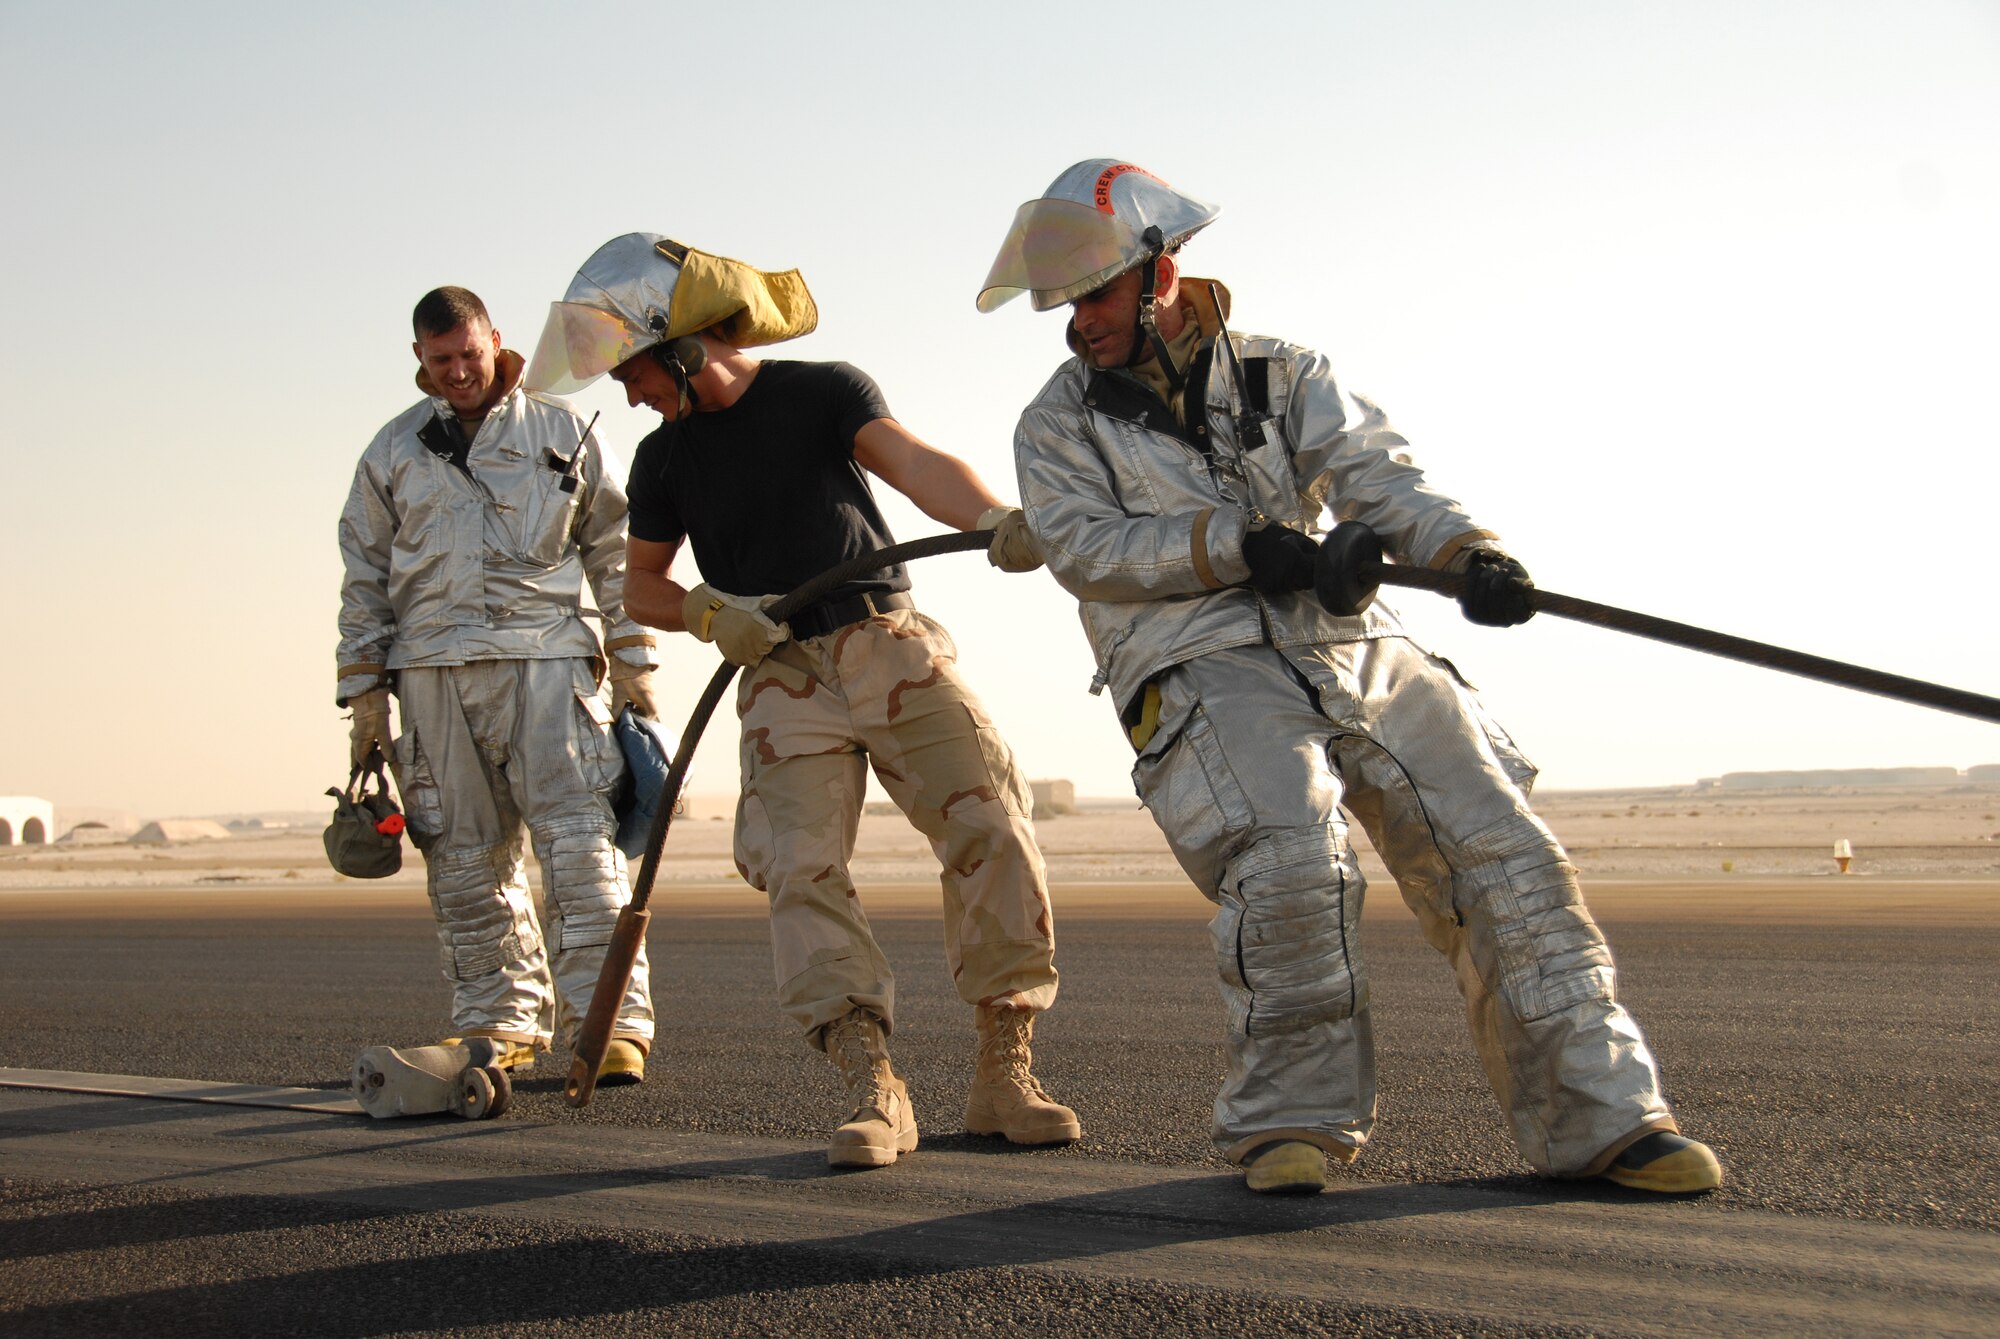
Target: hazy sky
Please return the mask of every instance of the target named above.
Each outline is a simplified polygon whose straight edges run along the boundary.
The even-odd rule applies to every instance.
[[[899,419],[1015,496],[1010,442],[1016,414],[1062,358],[1061,317],[1016,305],[982,318],[972,300],[1015,207],[1078,158],[1124,156],[1224,210],[1183,259],[1233,287],[1236,325],[1325,349],[1348,385],[1382,402],[1438,485],[1499,531],[1544,587],[1986,693],[2000,693],[1993,591],[2000,293],[2000,7],[1987,0],[1855,0],[1199,5],[894,5],[47,5],[0,0],[0,123],[8,188],[0,260],[5,654],[0,663],[0,791],[159,815],[310,806],[345,773],[345,727],[332,703],[338,564],[334,524],[362,446],[415,398],[407,312],[435,284],[472,286],[523,352],[581,260],[613,234],[649,230],[770,267],[800,266],[821,303],[821,328],[783,355],[853,360],[877,377]],[[1543,618],[1514,631],[1477,630],[1432,596],[1397,599],[1422,640],[1460,665],[1553,787],[1670,784],[1731,769],[2000,762],[2000,728]],[[964,666],[1035,777],[1070,777],[1084,794],[1129,794],[1129,754],[1092,676],[1073,602],[1045,575],[1002,576],[971,555],[915,567],[917,598],[955,632]],[[718,661],[712,648],[666,639],[675,726]],[[601,383],[579,399],[625,451],[654,423]],[[734,789],[733,723],[725,712],[695,764],[694,790]],[[901,539],[938,528],[901,504],[889,516]]]

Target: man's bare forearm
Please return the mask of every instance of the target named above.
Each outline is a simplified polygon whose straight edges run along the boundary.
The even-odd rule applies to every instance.
[[[627,616],[642,624],[663,630],[685,631],[681,609],[687,590],[663,573],[628,569],[625,579],[624,605]]]

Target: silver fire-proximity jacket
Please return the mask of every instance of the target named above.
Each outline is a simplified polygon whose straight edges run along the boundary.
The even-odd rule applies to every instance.
[[[435,435],[453,411],[441,397],[423,399],[383,427],[361,457],[338,527],[344,565],[337,659],[340,703],[374,686],[390,671],[410,666],[448,666],[487,660],[600,656],[599,638],[580,615],[582,584],[587,579],[606,624],[603,651],[639,665],[653,664],[651,636],[626,616],[622,605],[627,501],[619,482],[605,474],[603,452],[594,433],[581,441],[585,421],[561,399],[522,391],[520,356],[503,350],[499,372],[510,388],[488,414],[471,443],[463,467],[434,452],[419,434]]]
[[[1207,410],[1185,431],[1153,392],[1128,371],[1096,371],[1076,357],[1062,365],[1020,418],[1014,447],[1023,507],[1051,574],[1081,601],[1081,616],[1099,667],[1092,692],[1108,683],[1121,710],[1162,669],[1217,650],[1266,641],[1281,647],[1401,635],[1400,621],[1379,599],[1357,618],[1330,616],[1308,592],[1267,596],[1240,585],[1250,574],[1240,550],[1248,527],[1269,522],[1316,534],[1322,509],[1372,525],[1395,560],[1441,568],[1466,545],[1496,538],[1475,525],[1458,503],[1430,487],[1378,406],[1339,387],[1324,356],[1275,339],[1231,334],[1241,365],[1241,379],[1214,337],[1204,339],[1190,369],[1189,402],[1200,396]]]

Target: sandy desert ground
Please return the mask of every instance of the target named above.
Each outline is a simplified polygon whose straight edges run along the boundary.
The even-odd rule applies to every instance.
[[[1832,876],[1834,841],[1847,838],[1856,854],[1849,878],[2000,879],[2000,785],[1746,791],[1688,788],[1545,793],[1536,809],[1564,843],[1587,883],[1634,879],[1690,881],[1723,889],[1755,879]],[[279,884],[303,887],[348,883],[325,862],[317,830],[292,828],[154,847],[125,844],[0,848],[0,891]],[[1095,800],[1073,814],[1041,820],[1037,829],[1053,883],[1186,884],[1164,841],[1144,810]],[[657,879],[661,885],[726,883],[736,877],[730,852],[729,798],[697,795],[672,830]],[[899,815],[871,813],[863,816],[853,871],[857,884],[932,883],[936,874],[925,843]],[[422,885],[422,862],[410,851],[403,872],[377,886]],[[1364,842],[1356,842],[1370,881],[1387,887],[1385,873]]]

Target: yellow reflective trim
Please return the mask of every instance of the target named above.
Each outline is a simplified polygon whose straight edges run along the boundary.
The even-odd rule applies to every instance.
[[[1135,750],[1143,750],[1157,732],[1160,724],[1161,696],[1157,682],[1149,682],[1145,687],[1139,720],[1130,728],[1129,735]]]

